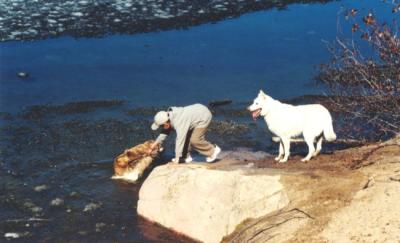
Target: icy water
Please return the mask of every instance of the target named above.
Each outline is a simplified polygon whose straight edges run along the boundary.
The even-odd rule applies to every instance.
[[[321,94],[323,90],[314,85],[315,67],[329,58],[323,40],[332,41],[336,34],[336,17],[342,5],[353,6],[348,2],[331,2],[324,4],[294,4],[283,10],[274,9],[245,14],[234,19],[177,30],[130,35],[112,35],[101,38],[74,39],[70,37],[20,42],[13,41],[0,43],[0,122],[1,126],[0,149],[0,241],[5,241],[5,233],[18,233],[19,241],[79,242],[110,241],[133,242],[187,242],[188,240],[138,218],[136,214],[138,191],[143,179],[137,185],[112,180],[112,159],[126,148],[155,137],[149,128],[154,112],[170,105],[183,105],[199,102],[207,104],[211,101],[228,99],[234,102],[230,105],[213,109],[215,119],[210,128],[209,139],[218,144],[225,150],[242,147],[276,153],[276,146],[270,145],[265,126],[262,122],[253,122],[244,108],[261,88],[278,99],[291,99],[302,95]],[[356,3],[360,9],[381,9],[382,5],[379,1],[364,1]],[[173,155],[167,151],[154,165],[165,163]],[[17,76],[17,72],[27,72],[30,76],[23,79]],[[166,147],[171,151],[174,139],[170,138]]]

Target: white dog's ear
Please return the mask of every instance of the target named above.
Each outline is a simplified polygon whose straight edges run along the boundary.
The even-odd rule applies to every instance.
[[[264,90],[260,90],[259,95],[263,97],[264,99],[266,96],[266,94],[262,91]]]

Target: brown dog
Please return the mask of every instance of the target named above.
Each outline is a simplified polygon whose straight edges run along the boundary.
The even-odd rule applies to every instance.
[[[155,143],[151,139],[141,144],[138,145],[126,150],[121,154],[114,160],[114,173],[113,179],[124,179],[132,181],[135,181],[140,178],[140,177],[148,166],[152,163],[153,159],[158,155],[159,147],[150,154],[148,152],[152,143]]]

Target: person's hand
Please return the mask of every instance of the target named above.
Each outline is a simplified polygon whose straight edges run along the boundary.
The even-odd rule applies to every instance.
[[[156,148],[157,150],[157,148],[159,144],[158,142],[155,142],[151,144],[149,150],[148,149],[148,154],[151,154]]]

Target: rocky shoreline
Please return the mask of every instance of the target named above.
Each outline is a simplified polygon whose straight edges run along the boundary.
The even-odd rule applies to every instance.
[[[34,40],[64,36],[81,37],[99,37],[110,34],[130,34],[172,29],[180,29],[205,23],[210,23],[239,16],[244,13],[273,8],[284,8],[291,3],[315,3],[328,1],[282,0],[277,1],[265,0],[258,0],[244,1],[240,0],[230,1],[221,0],[195,1],[189,1],[185,0],[177,1],[145,0],[140,1],[126,0],[82,0],[78,1],[44,0],[27,1],[19,0],[1,0],[0,5],[0,41],[27,40]]]
[[[139,188],[143,180],[134,185],[111,181],[113,158],[127,148],[156,136],[149,128],[154,113],[163,107],[132,107],[127,101],[117,100],[88,100],[54,105],[48,104],[32,106],[15,113],[0,113],[1,130],[2,134],[0,141],[0,206],[3,210],[0,217],[0,234],[17,233],[20,238],[38,240],[53,240],[62,237],[68,240],[77,240],[114,239],[116,234],[121,236],[120,240],[138,237],[154,238],[158,239],[167,238],[166,242],[175,242],[177,236],[163,229],[139,220],[135,210],[130,210],[136,207]],[[264,152],[277,153],[277,145],[271,143],[263,121],[255,122],[245,112],[246,103],[234,103],[213,109],[215,119],[210,128],[209,139],[222,147],[224,151],[235,150],[232,156],[243,157],[239,165],[232,166],[222,162],[214,164],[221,169],[230,170],[249,165],[249,169],[266,166],[279,169],[279,166],[304,166],[304,170],[323,168],[334,170],[329,163],[312,162],[307,164],[293,162],[283,165],[261,160],[269,156]],[[324,148],[324,158],[330,158],[332,153],[350,146],[343,144],[327,144]],[[166,153],[144,174],[144,180],[153,167],[164,163],[173,156]],[[301,144],[293,146],[294,158],[305,153],[306,147]],[[173,139],[168,139],[166,149],[173,152]],[[247,151],[238,149],[238,147],[248,147]],[[243,155],[251,153],[250,158]],[[254,153],[259,150],[265,153]],[[362,167],[360,162],[356,167]]]
[[[386,142],[376,143],[361,147],[348,149],[336,152],[331,155],[324,155],[307,163],[300,163],[296,161],[286,164],[272,164],[267,159],[262,162],[266,167],[280,168],[284,170],[282,182],[286,187],[290,202],[289,206],[284,210],[276,212],[254,220],[250,220],[239,226],[233,234],[225,238],[224,242],[245,242],[249,239],[264,241],[272,237],[277,242],[394,242],[400,241],[400,217],[398,213],[400,209],[398,202],[400,193],[400,135]]]
[[[386,142],[376,143],[361,147],[337,151],[332,154],[323,154],[306,163],[300,162],[300,156],[293,156],[288,163],[275,163],[272,155],[264,154],[258,158],[253,153],[244,151],[232,151],[222,155],[220,162],[210,165],[206,164],[178,165],[168,164],[155,168],[143,184],[139,194],[138,213],[148,219],[179,233],[203,242],[214,243],[221,242],[265,242],[271,240],[275,242],[396,242],[400,240],[400,207],[398,203],[400,199],[400,135]]]

